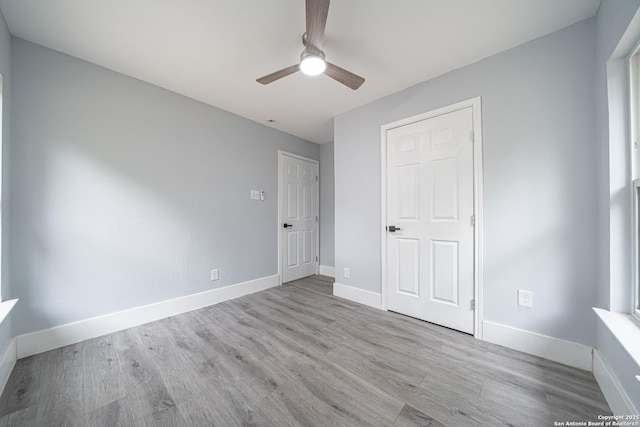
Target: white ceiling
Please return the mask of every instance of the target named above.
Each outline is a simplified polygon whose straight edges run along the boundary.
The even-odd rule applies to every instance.
[[[256,83],[256,78],[296,63],[303,48],[301,38],[305,25],[304,0],[0,0],[0,8],[13,35],[159,86],[267,125],[267,119],[277,120],[273,127],[316,143],[333,141],[333,117],[338,114],[593,16],[597,13],[600,0],[334,0],[330,7],[324,45],[327,60],[366,78],[364,85],[355,92],[324,76],[310,77],[297,73],[266,86]]]

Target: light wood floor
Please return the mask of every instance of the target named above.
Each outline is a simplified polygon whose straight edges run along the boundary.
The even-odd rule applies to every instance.
[[[596,420],[598,414],[611,414],[592,374],[473,339],[473,337],[393,313],[376,310],[333,297],[330,278],[316,276],[228,302],[19,360],[0,399],[0,426],[210,426],[258,425],[281,426],[476,426],[552,426],[554,421]]]

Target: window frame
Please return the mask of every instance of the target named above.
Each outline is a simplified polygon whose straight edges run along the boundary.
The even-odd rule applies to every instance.
[[[633,278],[632,295],[630,313],[640,322],[640,178],[632,181],[633,197],[632,196],[633,204],[632,239],[633,241]]]
[[[632,254],[633,270],[632,274],[633,280],[631,294],[630,314],[638,321],[640,321],[640,145],[640,41],[634,48],[628,58],[629,82],[629,112],[631,163],[632,215]]]

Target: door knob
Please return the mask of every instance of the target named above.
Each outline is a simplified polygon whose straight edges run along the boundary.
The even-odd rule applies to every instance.
[[[283,227],[286,228],[293,227],[293,225],[285,223],[284,222]]]
[[[390,232],[394,232],[399,231],[402,229],[395,226],[388,226],[387,229]]]

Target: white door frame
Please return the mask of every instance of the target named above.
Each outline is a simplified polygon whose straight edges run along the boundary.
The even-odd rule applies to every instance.
[[[382,236],[381,241],[381,277],[382,309],[387,311],[387,235],[386,231],[387,221],[387,139],[386,135],[388,130],[459,110],[471,107],[473,116],[473,130],[474,134],[473,147],[474,182],[473,187],[475,224],[474,233],[474,293],[475,303],[474,326],[474,337],[481,340],[483,336],[482,324],[483,318],[483,248],[482,244],[483,218],[483,162],[481,114],[481,97],[476,97],[444,107],[383,125],[381,127],[381,223]]]
[[[278,150],[278,196],[277,201],[278,205],[277,212],[277,228],[278,250],[278,270],[279,284],[283,285],[282,270],[282,247],[281,230],[282,226],[281,222],[282,198],[285,194],[284,189],[284,182],[282,174],[283,160],[283,156],[287,156],[316,164],[318,171],[317,189],[316,193],[315,208],[315,214],[318,219],[315,224],[315,242],[316,250],[315,275],[319,274],[319,221],[320,217],[319,210],[319,176],[320,172],[319,165],[319,161],[282,150]]]

